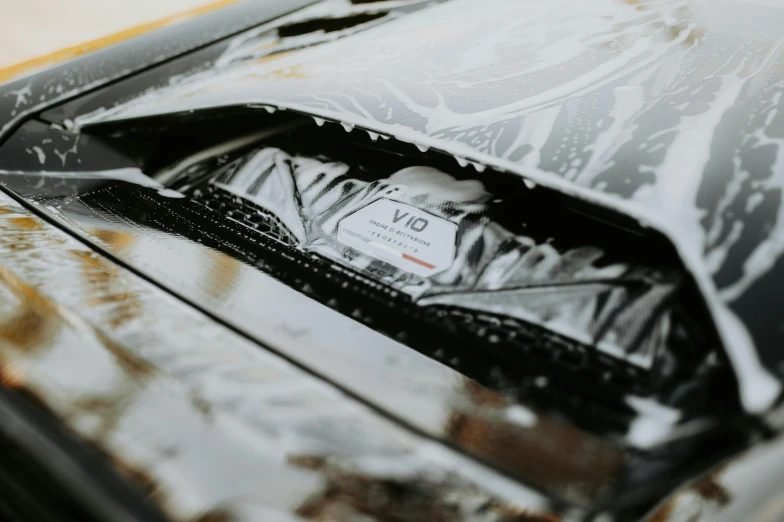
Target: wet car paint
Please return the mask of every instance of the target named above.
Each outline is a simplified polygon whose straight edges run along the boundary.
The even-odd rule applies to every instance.
[[[35,396],[80,438],[114,458],[116,469],[131,480],[141,480],[150,500],[174,520],[208,520],[211,513],[229,520],[294,520],[311,512],[349,512],[355,516],[402,511],[401,519],[465,520],[525,520],[525,512],[540,513],[549,509],[546,499],[486,468],[399,427],[326,384],[229,331],[38,218],[3,195],[0,218],[1,303],[4,319],[0,328],[3,386]],[[468,413],[475,409],[459,397],[474,384],[457,382],[444,406]],[[399,493],[356,499],[355,487],[391,489]],[[118,234],[113,240],[134,242]]]
[[[762,444],[728,462],[723,463],[715,469],[685,486],[670,498],[665,501],[646,518],[646,522],[732,522],[742,520],[752,522],[777,522],[784,519],[784,504],[781,497],[780,488],[782,481],[780,464],[784,455],[784,445],[781,440]]]
[[[270,275],[269,252],[287,253],[260,236],[230,228],[229,223],[148,177],[135,167],[97,172],[101,165],[119,165],[120,157],[94,136],[80,135],[77,147],[72,135],[32,121],[3,147],[6,168],[14,158],[21,165],[40,165],[40,156],[26,145],[41,142],[46,167],[63,171],[1,173],[3,185],[22,197],[31,210],[52,220],[87,243],[199,308],[412,428],[449,445],[573,506],[620,511],[647,505],[707,462],[745,445],[743,430],[756,430],[743,417],[683,419],[676,409],[659,406],[654,399],[629,400],[630,407],[609,414],[583,397],[580,423],[555,408],[529,402],[528,391],[518,395],[521,381],[516,366],[496,364],[489,351],[473,349],[475,357],[459,361],[452,355],[437,355],[444,343],[435,340],[429,358],[413,351],[405,344],[375,331],[358,300],[338,298],[339,302],[357,303],[346,315],[317,301],[319,288],[312,276],[291,287]],[[462,374],[473,375],[477,357],[490,367],[490,386],[503,394],[470,384]],[[544,373],[534,380],[542,397],[565,393],[548,384]],[[333,270],[311,260],[310,271]],[[451,410],[453,398],[469,410]],[[76,148],[78,154],[66,154],[63,167],[62,151]],[[289,266],[303,263],[287,256]],[[349,273],[334,272],[338,282]],[[71,173],[71,167],[86,169]]]
[[[132,186],[122,181],[108,184],[105,178],[88,180],[85,195],[103,193],[110,196],[98,204],[82,203],[77,191],[70,197],[38,200],[36,207],[69,230],[123,262],[140,273],[281,354],[340,386],[411,426],[446,443],[450,443],[521,478],[541,479],[540,487],[579,504],[592,504],[608,493],[622,474],[625,458],[621,450],[558,420],[539,423],[527,407],[477,385],[467,384],[463,375],[313,300],[260,271],[234,248],[225,253],[218,245],[231,246],[233,242],[220,226],[194,237],[184,229],[174,230],[149,226],[162,219],[185,225],[189,222],[166,209],[165,204],[185,200],[160,197],[151,210],[149,223],[130,221],[113,210],[113,195],[131,192]],[[31,187],[43,184],[70,192],[79,185],[55,174],[45,177],[27,178],[10,174],[17,189],[19,181]],[[563,457],[559,447],[541,443],[539,431],[548,438],[564,439],[582,449],[585,455],[571,463]],[[503,440],[512,453],[532,452],[548,463],[549,472],[519,456],[511,457],[494,444]],[[117,301],[119,307],[133,307],[134,300],[123,291]],[[532,417],[529,423],[516,421],[515,412]],[[156,196],[156,188],[140,196],[149,202]],[[208,375],[216,370],[206,363],[201,369]],[[470,408],[463,412],[457,405]]]
[[[324,470],[329,469],[330,481],[340,480],[340,478],[345,478],[345,487],[342,491],[334,486],[327,487],[322,499],[315,499],[312,503],[302,504],[299,514],[316,518],[329,516],[338,517],[346,512],[334,507],[332,502],[342,503],[356,503],[356,499],[361,496],[357,492],[369,486],[364,478],[342,471],[335,471],[325,465],[322,459],[307,456],[302,458],[296,456],[292,460],[292,465],[298,468],[317,470]],[[512,446],[519,443],[523,437],[518,430],[512,429],[512,434],[508,436],[502,435],[505,429],[503,422],[490,430],[483,426],[486,411],[479,415],[480,420],[478,424],[472,420],[472,414],[461,413],[453,415],[452,425],[448,431],[454,434],[449,437],[459,437],[463,439],[462,444],[471,451],[490,453],[496,450],[492,447],[492,441],[501,440]],[[230,262],[225,256],[217,255],[214,265],[216,266],[212,273],[219,276],[209,278],[209,283],[204,283],[204,289],[199,289],[199,292],[212,294],[212,299],[227,299],[225,290],[219,290],[223,283],[229,282],[229,286],[236,285],[238,280],[242,282],[242,278],[238,279],[235,273],[242,271],[239,264]],[[124,250],[132,250],[135,240],[112,229],[102,230],[93,221],[88,228],[94,228],[90,233],[90,241],[100,243],[103,248],[115,254]],[[30,157],[40,165],[45,162],[53,161],[62,165],[72,160],[77,161],[79,147],[72,142],[56,149],[60,155],[41,147],[41,152],[46,152],[44,161],[39,161],[41,157],[38,151],[31,148]],[[567,483],[570,477],[578,477],[579,470],[566,468],[562,473]],[[74,226],[74,222],[60,216],[61,222],[71,229],[80,228]],[[49,213],[57,219],[58,208],[44,209],[40,213]],[[546,430],[539,432],[533,447],[540,443],[542,437],[547,437]],[[509,459],[509,454],[501,452],[496,458],[499,460]],[[279,286],[275,286],[272,293],[276,295],[280,292],[284,292]],[[190,274],[179,274],[184,279],[195,277]],[[562,477],[556,475],[555,484],[561,484]],[[469,449],[471,445],[485,446],[476,450]],[[523,468],[531,461],[513,465]],[[184,253],[186,248],[184,243],[177,243]],[[165,281],[159,280],[161,284],[169,285],[168,274]],[[206,269],[201,268],[196,272],[200,275],[205,273]],[[543,515],[539,517],[549,521],[551,515]],[[560,439],[564,445],[568,445],[567,439]],[[368,502],[368,498],[360,503],[365,506]],[[127,296],[122,296],[118,300],[125,301]],[[548,424],[541,417],[541,425]],[[539,464],[536,469],[541,469],[546,466]],[[515,454],[525,453],[518,449]],[[343,377],[334,377],[339,382]],[[555,447],[556,456],[560,447]],[[154,272],[150,267],[148,275]],[[133,304],[129,302],[129,308],[133,308]],[[531,454],[535,455],[538,451],[534,450]],[[484,397],[484,391],[478,395]],[[200,298],[193,301],[202,302]],[[186,286],[183,280],[181,287]],[[317,366],[323,366],[320,361]],[[514,412],[511,418],[516,418]],[[201,265],[206,268],[207,263]],[[438,373],[430,369],[433,374]],[[491,399],[491,403],[498,399]],[[380,496],[385,498],[386,493]],[[120,318],[124,313],[119,313]],[[163,238],[159,242],[164,243]],[[125,259],[131,259],[130,255]],[[399,414],[405,419],[405,415]],[[524,419],[530,418],[524,415]],[[217,512],[216,517],[221,515]],[[383,363],[388,364],[389,360]],[[530,515],[534,517],[539,515]]]
[[[760,312],[757,302],[777,303],[770,290],[778,279],[780,201],[778,155],[779,26],[783,11],[769,2],[703,2],[679,1],[604,2],[588,5],[568,1],[536,6],[498,0],[487,6],[454,0],[335,41],[275,55],[275,37],[240,37],[214,69],[188,78],[113,110],[83,116],[81,124],[224,105],[254,103],[296,110],[344,123],[348,131],[355,126],[508,170],[630,214],[670,235],[702,286],[739,375],[743,400],[750,411],[763,412],[777,397],[782,385],[770,375],[778,373],[780,331],[767,325],[781,321],[775,304]],[[258,54],[259,45],[270,47],[267,56]]]

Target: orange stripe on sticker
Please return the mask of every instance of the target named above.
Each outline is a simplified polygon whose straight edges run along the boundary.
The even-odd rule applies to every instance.
[[[80,56],[165,27],[236,3],[242,0],[218,0],[208,4],[188,10],[156,20],[138,25],[111,35],[69,47],[7,67],[0,68],[0,83],[8,81],[23,74],[70,60]]]
[[[404,253],[403,258],[430,269],[434,269],[437,267],[424,261]]]

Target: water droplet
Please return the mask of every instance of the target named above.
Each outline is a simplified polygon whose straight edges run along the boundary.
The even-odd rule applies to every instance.
[[[465,167],[468,165],[468,161],[464,158],[458,157],[456,156],[455,158],[460,167]]]
[[[471,164],[475,169],[476,171],[481,173],[485,171],[486,170],[486,166],[482,164],[474,162],[471,162]]]
[[[325,124],[325,120],[321,118],[315,117],[313,118],[317,126],[321,127]]]
[[[523,181],[527,188],[532,189],[533,189],[537,186],[534,182],[529,180],[529,179],[524,178]]]
[[[341,121],[341,126],[343,127],[346,132],[352,132],[354,128],[354,125],[350,123],[342,122]]]
[[[264,106],[264,109],[270,114],[272,114],[276,112],[277,110],[277,108],[272,106]]]
[[[418,150],[423,153],[427,152],[429,149],[429,147],[428,146],[420,145],[416,145]]]
[[[367,131],[370,138],[373,142],[376,142],[378,140],[379,136],[380,135],[371,131]]]

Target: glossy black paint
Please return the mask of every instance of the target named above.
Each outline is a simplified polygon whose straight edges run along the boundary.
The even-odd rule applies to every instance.
[[[477,337],[475,328],[448,321],[446,316],[421,311],[401,296],[393,296],[372,280],[296,252],[246,229],[189,199],[160,196],[157,190],[118,180],[100,179],[100,171],[167,163],[149,160],[156,148],[148,141],[168,128],[169,142],[199,149],[189,136],[201,136],[199,125],[213,128],[217,121],[234,121],[240,133],[246,113],[237,121],[226,114],[200,115],[204,122],[166,122],[138,128],[121,138],[81,133],[78,153],[62,159],[53,150],[74,143],[69,133],[32,121],[2,147],[0,169],[21,173],[1,175],[0,182],[30,206],[84,241],[228,325],[406,424],[547,492],[555,498],[596,510],[609,509],[625,516],[636,515],[662,493],[718,459],[746,445],[757,426],[744,417],[732,389],[732,373],[726,370],[700,385],[715,391],[713,396],[676,392],[693,398],[680,405],[692,420],[708,423],[709,428],[648,450],[628,449],[622,439],[638,415],[623,400],[626,393],[650,394],[649,375],[633,373],[598,387],[592,380],[600,364],[619,365],[584,350],[571,364],[575,369],[559,375],[552,361],[532,348],[559,353],[555,346],[566,341],[536,328],[526,333],[531,350],[513,355],[507,346],[494,347]],[[552,437],[575,437],[583,449],[570,456],[559,451],[545,450],[539,437],[524,435],[509,421],[493,421],[483,440],[473,440],[458,426],[471,420],[451,421],[446,427],[410,411],[415,403],[437,406],[443,399],[418,392],[433,379],[446,382],[466,376],[518,405],[533,406],[542,419],[553,416]],[[609,228],[598,241],[609,248],[615,239],[661,244],[649,255],[677,265],[677,255],[667,251],[667,242],[640,231]],[[225,277],[222,273],[205,276],[204,260],[218,255],[227,274],[243,270],[242,291],[232,290],[227,297],[214,295],[212,277]],[[140,244],[151,242],[166,251],[165,257],[102,239],[118,234]],[[527,454],[532,451],[546,454],[543,466],[567,469],[554,478],[513,453]],[[394,170],[396,162],[422,161],[415,152],[395,148],[383,168]],[[525,189],[518,179],[500,174],[490,185],[507,192]],[[45,174],[34,174],[41,169],[37,152],[29,153],[29,144],[44,142]],[[566,203],[557,193],[543,192],[535,197],[551,200],[544,207],[560,208]],[[406,368],[378,361],[372,351],[381,351],[388,360],[408,360]],[[284,113],[270,118],[272,126],[301,121]],[[591,219],[590,209],[578,205],[572,210],[585,221]],[[411,359],[410,346],[432,359]],[[597,459],[593,473],[577,462]],[[542,389],[536,383],[545,374],[553,382]],[[81,179],[79,172],[97,172],[99,178]],[[182,276],[186,265],[195,271],[195,277]],[[330,148],[336,155],[341,149],[339,139]],[[355,320],[372,328],[356,331]],[[368,152],[370,160],[378,159],[378,149]],[[301,292],[292,292],[269,276]],[[510,449],[498,449],[496,438]],[[305,143],[327,143],[310,138]],[[563,417],[569,424],[558,428]],[[448,163],[437,155],[433,161]],[[273,333],[282,328],[286,336]]]
[[[7,139],[0,150],[0,169],[25,173],[4,174],[2,182],[28,209],[203,312],[219,323],[252,339],[263,350],[272,350],[352,395],[352,399],[372,407],[406,428],[443,443],[548,493],[561,505],[579,505],[593,512],[608,509],[623,518],[634,518],[672,488],[723,457],[734,453],[768,430],[741,413],[730,372],[720,375],[725,395],[714,398],[723,405],[702,420],[718,421],[719,426],[695,431],[651,450],[630,449],[622,439],[636,416],[620,399],[610,408],[596,400],[606,389],[593,396],[554,386],[540,391],[529,383],[548,369],[546,363],[534,366],[531,358],[508,360],[489,350],[480,354],[460,329],[444,335],[434,334],[440,318],[420,318],[424,327],[395,328],[409,317],[409,304],[380,291],[373,282],[344,272],[329,275],[332,268],[295,255],[226,221],[220,213],[207,211],[187,199],[170,199],[149,188],[115,179],[84,179],[66,174],[134,167],[153,173],[176,160],[183,151],[200,149],[199,136],[215,122],[233,122],[226,135],[242,136],[263,121],[265,125],[284,124],[299,119],[293,114],[266,115],[266,110],[240,107],[166,117],[131,125],[120,122],[78,134],[59,129],[76,116],[132,98],[147,89],[166,85],[171,76],[208,70],[227,47],[225,40],[39,114]],[[533,406],[544,425],[556,427],[530,433],[501,418],[477,423],[473,417],[457,411],[444,426],[413,411],[415,405],[441,406],[441,398],[427,393],[431,378],[448,389],[454,381],[481,385],[474,399],[496,390],[512,405]],[[602,211],[541,188],[554,208],[575,206],[576,210],[620,227],[619,237],[638,236],[666,258],[675,258],[668,240],[613,211]],[[230,283],[230,290],[215,293],[216,273],[208,268],[216,260],[224,267],[218,276],[242,272],[243,295]],[[394,141],[389,145],[400,157],[443,164],[448,160],[437,153],[421,155]],[[577,460],[597,458],[595,475],[586,480]],[[127,246],[118,237],[155,246],[157,254]],[[498,175],[498,188],[516,186],[499,172],[487,171],[488,179]],[[581,441],[576,452],[563,450],[571,436]],[[767,331],[770,317],[759,313],[758,331]],[[48,102],[13,117],[14,125]],[[539,453],[547,456],[535,469],[530,460]],[[565,445],[548,451],[548,436]],[[542,466],[561,469],[553,475],[541,474]],[[371,359],[374,348],[388,357],[384,360]],[[704,315],[703,304],[697,300],[689,304]],[[410,356],[409,345],[429,357]],[[195,274],[182,270],[184,266],[195,267]],[[710,325],[712,319],[702,316],[701,323]],[[323,133],[342,132],[328,126]],[[183,133],[182,126],[192,126],[191,133]],[[601,468],[600,462],[618,465]],[[243,115],[252,114],[255,124]]]

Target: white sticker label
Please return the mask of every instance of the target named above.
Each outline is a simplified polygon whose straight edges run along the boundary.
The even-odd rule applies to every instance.
[[[457,227],[454,223],[405,204],[385,199],[380,199],[344,218],[339,224],[338,237],[341,242],[402,269],[423,277],[435,275],[449,268],[454,261]]]

